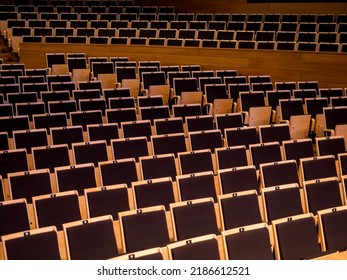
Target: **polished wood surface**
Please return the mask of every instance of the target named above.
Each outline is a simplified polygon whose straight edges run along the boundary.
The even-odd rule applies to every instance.
[[[347,83],[347,54],[343,53],[327,53],[292,51],[241,50],[227,49],[193,48],[175,47],[118,45],[48,44],[30,43],[22,43],[20,46],[20,61],[26,65],[26,68],[37,68],[46,67],[46,53],[58,53],[63,51],[67,53],[85,52],[87,57],[102,56],[110,57],[125,56],[132,60],[137,61],[160,60],[162,65],[173,65],[200,64],[203,70],[232,69],[237,69],[240,75],[270,75],[273,82],[278,81],[304,81],[317,80],[321,88],[330,87],[346,87]]]
[[[242,12],[251,13],[269,13],[273,12],[282,13],[342,13],[347,11],[347,3],[331,3],[327,0],[326,3],[270,3],[273,1],[266,1],[269,3],[254,3],[250,4],[245,0],[188,0],[190,1],[183,0],[179,1],[173,0],[137,0],[136,5],[145,5],[149,6],[153,5],[162,6],[170,5],[176,7],[176,12],[204,12],[227,13],[238,13]]]

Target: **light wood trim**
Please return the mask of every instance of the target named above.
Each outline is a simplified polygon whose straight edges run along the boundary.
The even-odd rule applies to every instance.
[[[347,76],[340,73],[347,73],[347,54],[343,53],[331,53],[296,51],[252,50],[196,48],[173,47],[120,45],[74,44],[54,44],[20,43],[21,57],[21,61],[25,64],[27,68],[41,68],[46,66],[46,53],[59,53],[63,48],[66,52],[73,53],[83,49],[87,56],[97,56],[101,53],[105,56],[109,57],[120,56],[125,56],[134,61],[149,60],[160,60],[162,65],[172,65],[199,64],[203,70],[212,69],[210,70],[227,69],[231,68],[238,70],[239,75],[270,75],[273,82],[280,81],[300,81],[317,80],[321,88],[328,87],[345,87],[347,83]],[[314,7],[310,4],[310,8]]]

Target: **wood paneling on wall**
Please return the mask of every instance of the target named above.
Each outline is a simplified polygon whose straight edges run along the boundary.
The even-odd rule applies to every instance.
[[[268,13],[272,12],[281,13],[335,13],[335,14],[347,12],[347,4],[345,3],[328,3],[286,3],[282,4],[274,3],[248,4],[246,0],[179,0],[181,1],[173,0],[136,0],[136,5],[148,5],[163,6],[170,5],[175,6],[177,12],[202,12],[225,13],[237,13],[241,12],[248,13]]]
[[[139,61],[156,60],[161,61],[162,65],[173,65],[200,64],[203,69],[237,69],[241,75],[270,75],[273,81],[299,81],[318,80],[321,87],[347,87],[347,54],[335,53],[323,53],[291,51],[274,51],[246,50],[212,49],[174,47],[140,46],[100,45],[60,44],[47,44],[23,43],[19,45],[21,52],[20,61],[25,64],[27,68],[35,68],[46,67],[46,53],[60,53],[63,49],[66,53],[85,52],[88,57],[95,56],[105,56],[109,57],[118,56],[127,56],[131,60]]]

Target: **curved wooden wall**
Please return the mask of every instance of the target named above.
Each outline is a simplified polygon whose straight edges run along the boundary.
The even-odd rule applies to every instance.
[[[143,46],[119,45],[49,44],[27,43],[22,43],[20,46],[20,61],[26,65],[26,68],[35,68],[46,67],[46,53],[69,53],[85,52],[88,57],[93,56],[105,56],[109,57],[126,56],[131,60],[139,61],[156,60],[161,61],[162,65],[174,65],[197,64],[201,65],[203,69],[237,69],[241,75],[271,75],[273,81],[306,81],[315,80],[319,81],[320,87],[347,87],[347,54],[341,53],[325,53],[293,51],[238,50],[228,49],[191,48],[177,47]]]
[[[136,0],[136,5],[146,5],[163,6],[170,5],[176,7],[176,12],[202,12],[225,13],[237,13],[241,12],[246,13],[269,13],[273,12],[278,13],[335,13],[335,14],[347,12],[347,3],[329,3],[329,0],[324,3],[282,3],[284,4],[274,3],[248,4],[246,0],[179,0],[181,1],[173,0]]]

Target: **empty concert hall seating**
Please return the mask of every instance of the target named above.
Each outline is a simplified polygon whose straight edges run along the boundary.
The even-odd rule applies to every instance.
[[[221,260],[221,254],[219,250],[217,236],[212,234],[202,236],[175,242],[170,244],[167,246],[169,254],[169,258],[172,260],[193,260],[197,259],[206,260]]]
[[[286,185],[281,185],[267,188],[262,190],[262,196],[265,215],[265,220],[268,222],[282,218],[296,215],[303,214],[306,207],[304,209],[301,199],[300,193],[300,189],[298,184],[288,184]]]
[[[10,260],[58,260],[62,259],[62,257],[59,249],[59,245],[57,229],[54,227],[44,227],[46,228],[21,231],[11,234],[2,236],[2,240],[4,249],[5,259]]]
[[[298,170],[297,164],[295,160],[290,160],[286,161],[283,161],[260,164],[260,169],[261,183],[264,188],[282,185],[295,183],[300,185]]]
[[[72,190],[78,190],[79,195],[83,195],[84,189],[89,188],[93,188],[97,187],[94,166],[92,163],[86,164],[74,165],[62,167],[55,168],[55,171],[57,183],[57,191],[62,192]]]
[[[177,176],[177,184],[180,201],[185,201],[202,198],[208,197],[212,197],[216,203],[217,197],[217,189],[215,185],[214,175],[212,171],[207,171],[205,172],[195,173]]]
[[[149,142],[152,132],[151,124],[150,120],[140,120],[138,121],[122,122],[121,127],[122,125],[122,133],[124,138],[142,137],[146,137]]]
[[[38,228],[43,228],[49,226],[55,226],[58,230],[62,230],[62,225],[69,222],[76,221],[81,219],[81,213],[79,205],[78,195],[77,191],[70,191],[66,192],[62,192],[54,194],[50,194],[41,196],[37,196],[33,198],[33,203],[34,207],[36,224]]]
[[[130,187],[132,182],[138,181],[140,174],[137,173],[136,163],[134,158],[123,158],[125,159],[120,159],[112,161],[104,162],[99,162],[100,177],[102,186],[110,186],[120,184],[127,184],[128,187]]]
[[[329,156],[323,156],[308,158],[304,158],[300,159],[301,172],[302,174],[303,181],[309,181],[319,179],[332,177],[336,177],[338,176],[336,168],[335,159],[335,157],[331,155],[327,155]]]
[[[263,223],[258,224],[231,229],[227,231],[222,232],[224,247],[226,251],[227,259],[232,260],[232,259],[239,260],[273,260],[274,258],[272,250],[272,246],[270,238],[270,233],[269,229],[267,225]]]
[[[201,172],[208,171],[214,171],[214,166],[211,151],[207,149],[203,150],[199,150],[195,151],[178,153],[178,157],[180,170],[180,174],[185,175],[183,174],[188,174]]]
[[[163,177],[155,179],[133,182],[132,184],[132,188],[134,195],[134,200],[135,208],[143,208],[160,205],[163,205],[168,212],[170,203],[176,202],[175,195],[174,197],[174,192],[172,180],[170,177]]]
[[[270,143],[254,144],[253,144],[249,146],[251,158],[253,164],[258,170],[260,166],[260,165],[265,163],[282,161],[282,155],[280,147],[280,144],[277,142],[268,142]]]
[[[53,172],[54,174],[54,168],[57,167],[70,165],[70,162],[68,146],[65,144],[59,144],[61,145],[44,146],[32,148],[32,153],[34,164],[34,168],[37,169],[43,169],[48,168],[52,174]],[[54,160],[51,159],[53,158]]]
[[[263,222],[257,193],[255,190],[250,190],[248,191],[244,191],[232,193],[225,194],[218,196],[218,204],[221,215],[222,229],[226,230],[259,223]],[[238,214],[241,209],[242,215]]]
[[[87,213],[89,218],[97,217],[105,215],[111,215],[114,220],[118,220],[118,213],[124,211],[130,210],[129,196],[126,184],[115,184],[111,186],[104,186],[100,188],[93,188],[85,189],[85,197],[86,201]]]
[[[120,212],[119,215],[122,239],[122,245],[125,252],[134,252],[155,247],[162,247],[171,242],[169,233],[167,220],[164,206],[152,206],[154,207],[141,208],[139,209]],[[137,235],[141,231],[141,238]]]
[[[28,209],[27,202],[24,198],[19,199],[15,199],[8,201],[0,201],[0,218],[1,216],[0,225],[1,225],[0,230],[0,234],[1,236],[27,230],[30,230],[30,226]]]
[[[274,234],[275,238],[275,255],[277,260],[310,259],[322,256],[323,255],[319,245],[318,240],[315,220],[312,214],[308,213],[284,218],[273,221]]]
[[[155,155],[168,154],[173,153],[176,158],[178,153],[186,152],[187,151],[185,134],[183,133],[172,133],[174,134],[153,135],[152,134],[151,139],[153,154]],[[180,124],[182,124],[182,120],[180,120]]]
[[[8,178],[8,174],[23,171],[27,171],[29,170],[29,166],[28,162],[27,153],[25,149],[13,149],[9,150],[6,150],[0,151],[0,174],[3,179]]]
[[[225,133],[226,145],[231,147],[234,146],[238,146],[242,145],[246,146],[247,149],[249,149],[249,146],[255,144],[259,143],[259,138],[256,127],[255,126],[251,126],[247,127],[248,126],[244,127],[239,127],[235,128],[225,129]]]
[[[342,251],[346,250],[346,227],[346,206],[342,206],[340,207],[335,207],[323,210],[318,211],[318,218],[319,228],[321,232],[321,245],[322,251],[331,250],[338,251]]]
[[[345,142],[345,140],[343,136],[333,136],[329,137],[316,137],[317,153],[318,156],[332,155],[337,159],[338,154],[347,152],[346,151]]]
[[[69,149],[71,149],[73,143],[77,143],[85,141],[84,140],[83,135],[83,131],[82,126],[75,126],[71,125],[73,126],[66,126],[60,127],[54,128],[56,127],[50,128],[50,134],[52,138],[52,141],[53,145],[66,144],[68,145]]]
[[[152,179],[166,177],[170,177],[174,181],[177,174],[175,159],[174,154],[164,154],[162,155],[157,155],[145,157],[140,157],[139,160],[141,172],[141,176],[143,180],[148,180]]]
[[[236,167],[220,170],[218,170],[218,174],[219,182],[221,190],[221,193],[225,194],[228,193],[232,193],[249,190],[256,190],[258,193],[259,189],[258,178],[255,166],[251,165],[247,165],[249,166]]]
[[[208,234],[218,234],[218,227],[216,213],[214,207],[213,198],[201,198],[203,199],[198,199],[181,202],[174,203],[170,205],[171,213],[172,217],[174,234],[175,240],[183,240]]]
[[[241,166],[247,166],[248,162],[247,151],[245,146],[236,146],[234,147],[228,147],[218,148],[214,151],[216,151],[216,158],[217,170],[231,168]]]
[[[149,155],[149,151],[146,137],[142,136],[143,137],[135,137],[120,139],[112,140],[111,143],[113,154],[114,159],[119,160],[117,159],[134,158],[137,162],[139,157],[143,156],[147,156]]]
[[[64,224],[63,226],[66,243],[67,253],[68,259],[73,260],[100,260],[109,259],[115,257],[119,254],[116,241],[116,236],[113,225],[112,216],[100,216],[102,217],[91,218],[87,220],[82,220]]]
[[[39,170],[34,170],[14,173],[10,173],[8,176],[10,192],[10,198],[12,199],[25,198],[28,203],[32,203],[32,197],[40,195],[49,194],[52,192],[52,184],[49,171],[48,169],[43,169]]]
[[[308,211],[316,216],[317,211],[329,208],[335,207],[342,206],[343,201],[341,196],[339,183],[338,179],[333,177],[334,178],[329,178],[317,179],[312,181],[308,181],[304,183],[304,189]]]
[[[12,58],[7,59],[6,54],[0,60],[0,243],[0,259],[74,259],[78,260],[197,259],[311,259],[333,251],[345,251],[347,247],[346,231],[347,155],[347,93],[342,81],[313,76],[310,71],[273,75],[261,71],[261,64],[248,71],[254,61],[242,68],[244,54],[253,53],[259,57],[264,53],[291,57],[294,53],[306,63],[318,55],[324,57],[320,63],[346,53],[347,37],[347,18],[345,14],[321,13],[279,13],[276,4],[271,12],[251,11],[225,13],[176,9],[172,6],[138,5],[132,0],[30,0],[22,1],[8,0],[0,9],[0,32]],[[192,60],[172,62],[156,53],[159,48],[169,48],[172,54],[182,48],[202,55],[215,51],[240,53],[240,60],[232,67],[223,67],[218,60],[201,62]],[[22,46],[46,44],[53,48],[51,52],[43,53],[44,65],[27,65],[21,62]],[[109,46],[109,52],[92,55],[82,45]],[[138,49],[138,57],[127,56],[127,48]],[[152,57],[145,57],[144,48],[153,51]]]

